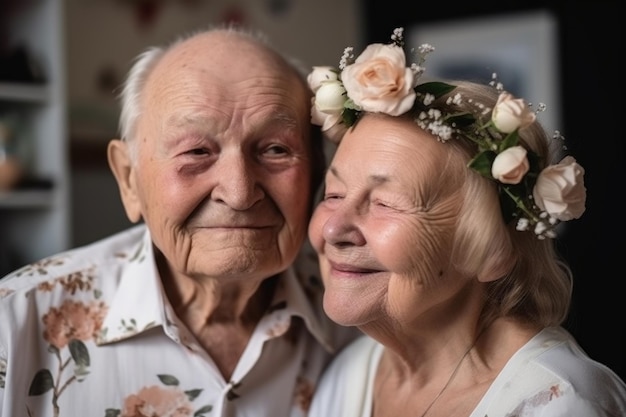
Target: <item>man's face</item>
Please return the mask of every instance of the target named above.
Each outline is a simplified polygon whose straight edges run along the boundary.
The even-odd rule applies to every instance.
[[[310,181],[312,165],[309,141],[309,98],[304,87],[294,76],[241,38],[230,45],[207,45],[205,41],[196,39],[169,53],[159,64],[147,82],[145,101],[135,137],[137,157],[131,176],[137,197],[137,209],[151,231],[154,243],[167,259],[173,273],[189,276],[226,276],[234,278],[265,278],[285,269],[293,260],[305,237],[311,198]]]

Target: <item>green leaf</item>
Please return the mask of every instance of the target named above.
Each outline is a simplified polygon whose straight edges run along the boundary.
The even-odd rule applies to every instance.
[[[423,94],[432,94],[437,98],[454,90],[456,86],[442,82],[427,82],[417,85],[415,88],[415,92]]]
[[[358,117],[359,112],[353,109],[345,108],[342,114],[342,119],[345,125],[348,126],[352,126],[356,121]]]
[[[157,375],[157,376],[164,385],[173,386],[178,386],[179,384],[179,380],[175,377],[171,375],[159,374],[161,375]]]
[[[196,399],[202,391],[201,389],[195,389],[193,390],[189,390],[185,391],[185,393],[190,401],[192,401]]]
[[[529,170],[526,176],[532,179],[532,184],[530,184],[531,190],[533,186],[534,188],[534,183],[541,170],[540,166],[542,159],[534,152],[530,150],[527,150],[527,158],[529,162]]]
[[[74,368],[74,374],[77,378],[80,381],[84,380],[86,376],[90,373],[88,367],[78,366]]]
[[[517,184],[500,184],[500,202],[503,216],[507,224],[509,221],[522,215],[528,215],[527,210],[528,209],[527,204],[526,197],[528,194],[528,190],[525,177],[523,181]]]
[[[117,417],[120,415],[121,411],[122,410],[116,409],[112,409],[110,408],[105,410],[105,417]]]
[[[361,109],[359,107],[352,99],[348,98],[344,103],[344,108],[347,109],[358,111]]]
[[[213,408],[212,405],[206,405],[197,410],[194,414],[195,417],[198,417],[203,416],[207,413],[211,412]]]
[[[475,117],[470,113],[461,113],[463,114],[453,115],[446,118],[446,124],[451,125],[458,128],[464,128],[470,126],[476,122]]]
[[[468,167],[474,170],[483,176],[490,179],[494,179],[491,173],[491,168],[496,156],[495,152],[487,150],[479,153],[468,163]]]
[[[516,128],[516,130],[510,133],[503,139],[498,148],[500,152],[513,146],[516,146],[518,143],[519,134],[518,136],[518,131]]]
[[[70,353],[75,363],[80,367],[90,367],[90,358],[88,350],[85,344],[81,341],[76,339],[72,339],[69,343],[69,347]]]
[[[500,190],[499,195],[501,211],[505,224],[507,224],[518,216],[516,216],[518,209],[517,202],[512,199],[506,192]],[[507,188],[506,186],[502,186],[502,188]]]
[[[48,369],[43,369],[38,371],[32,381],[28,391],[29,396],[35,396],[43,394],[53,388],[54,382],[52,375]]]

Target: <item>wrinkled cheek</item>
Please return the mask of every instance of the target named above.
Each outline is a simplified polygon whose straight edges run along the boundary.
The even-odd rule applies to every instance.
[[[158,203],[154,200],[147,199],[143,209],[145,222],[149,227],[154,241],[158,248],[162,251],[169,254],[177,259],[185,259],[189,252],[191,236],[188,227],[193,210],[185,200],[181,199],[176,200],[162,197],[162,201]]]
[[[444,237],[440,230],[427,226],[423,227],[417,231],[411,239],[404,242],[400,248],[398,245],[389,245],[395,248],[393,253],[397,258],[397,264],[400,269],[416,275],[427,281],[435,279],[446,269],[449,262],[449,248]]]
[[[308,228],[308,237],[311,244],[314,250],[318,253],[322,253],[323,251],[324,240],[323,235],[323,227],[325,222],[328,217],[319,205],[314,211],[310,222]]]
[[[291,235],[291,239],[301,242],[306,238],[307,230],[310,218],[310,210],[311,198],[309,190],[309,175],[299,175],[294,177],[287,177],[287,181],[283,183],[281,194],[279,198],[281,199],[279,208],[286,223],[283,229],[287,234]]]
[[[287,222],[283,226],[278,236],[279,241],[278,243],[281,256],[283,259],[294,260],[298,252],[302,247],[307,237],[307,229],[309,222],[309,214],[308,207],[303,206],[298,215],[294,215],[284,220]]]

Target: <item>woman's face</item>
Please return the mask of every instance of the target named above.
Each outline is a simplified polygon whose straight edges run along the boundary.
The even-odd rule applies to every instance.
[[[324,307],[331,318],[340,324],[361,326],[381,320],[414,320],[427,311],[435,311],[458,293],[467,280],[460,279],[450,265],[450,249],[461,200],[459,185],[447,180],[454,169],[466,169],[464,163],[431,135],[419,129],[412,120],[376,115],[367,115],[345,135],[335,154],[325,178],[324,198],[315,211],[309,227],[309,237],[320,258],[320,265],[325,286]]]

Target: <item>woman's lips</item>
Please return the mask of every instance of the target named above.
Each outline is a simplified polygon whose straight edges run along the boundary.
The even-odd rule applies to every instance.
[[[381,270],[363,267],[356,266],[351,264],[334,262],[329,260],[330,269],[334,271],[343,274],[353,274],[358,275],[376,273],[381,272]]]

